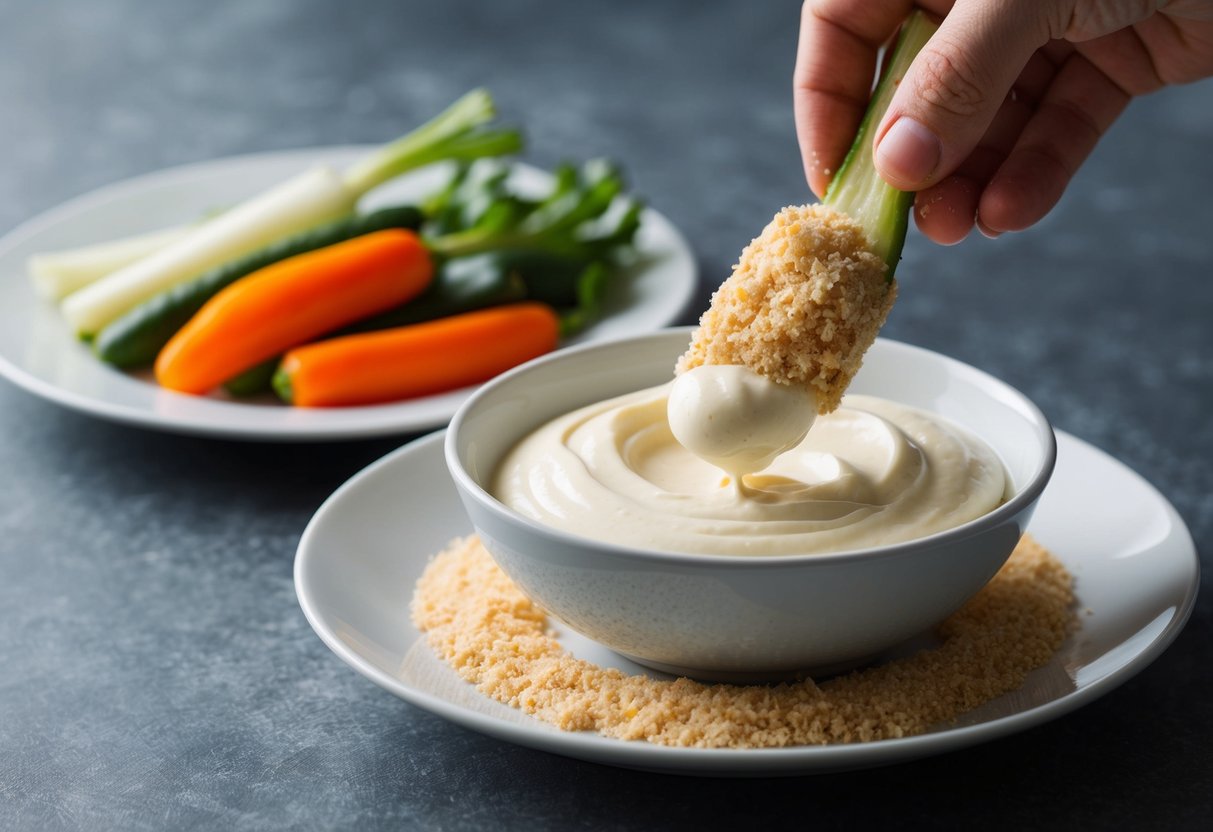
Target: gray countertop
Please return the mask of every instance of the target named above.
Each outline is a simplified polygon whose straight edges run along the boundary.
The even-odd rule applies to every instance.
[[[406,438],[319,445],[242,444],[141,431],[77,415],[0,382],[0,829],[348,828],[701,828],[793,824],[820,828],[928,821],[942,828],[1195,828],[1210,817],[1213,603],[1204,591],[1187,629],[1160,659],[1119,689],[1060,720],[995,742],[900,767],[809,778],[720,782],[640,773],[564,759],[479,736],[404,703],[349,670],[313,635],[295,601],[290,568],[299,535],[318,504],[342,482]],[[685,231],[703,270],[699,307],[776,208],[807,199],[791,119],[789,83],[799,11],[794,3],[609,3],[0,2],[0,231],[96,186],[171,165],[254,151],[384,140],[476,85],[491,87],[507,119],[525,124],[534,163],[606,154],[624,163],[638,191]],[[1206,556],[1213,547],[1213,207],[1213,86],[1207,82],[1158,94],[1132,104],[1046,221],[1030,232],[940,249],[912,232],[901,271],[902,293],[885,334],[958,357],[1004,378],[1035,399],[1056,425],[1104,449],[1146,477],[1176,505]]]

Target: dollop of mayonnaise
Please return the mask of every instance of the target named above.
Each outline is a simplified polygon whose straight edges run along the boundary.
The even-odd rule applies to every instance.
[[[570,533],[628,546],[682,553],[757,555],[788,555],[847,551],[915,539],[956,526],[989,512],[1003,501],[1011,484],[999,459],[987,444],[937,415],[878,398],[850,395],[836,411],[819,418],[803,439],[764,468],[744,475],[745,488],[737,488],[733,475],[687,450],[675,437],[668,419],[671,383],[585,407],[551,421],[520,441],[504,458],[490,485],[493,495],[526,517]]]
[[[680,374],[673,382],[668,395],[667,419],[674,437],[685,448],[707,462],[731,474],[740,487],[744,475],[764,469],[779,456],[803,441],[816,417],[816,397],[807,387],[776,383],[743,366],[705,364]]]

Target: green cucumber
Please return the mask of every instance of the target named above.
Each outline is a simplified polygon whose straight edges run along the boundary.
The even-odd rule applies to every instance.
[[[225,391],[233,397],[245,398],[271,390],[271,381],[277,369],[280,358],[276,356],[249,369],[230,379],[223,384]]]
[[[124,369],[150,366],[163,346],[213,295],[242,277],[284,259],[387,228],[417,229],[425,218],[420,210],[412,206],[397,206],[337,220],[285,238],[250,254],[208,271],[192,280],[174,287],[142,303],[102,329],[93,342],[94,351],[103,361]]]

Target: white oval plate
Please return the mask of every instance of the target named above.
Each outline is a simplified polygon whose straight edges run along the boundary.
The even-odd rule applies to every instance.
[[[1181,630],[1195,602],[1199,568],[1193,540],[1174,508],[1154,488],[1122,464],[1075,437],[1059,432],[1057,468],[1029,528],[1075,575],[1081,629],[1068,639],[1050,664],[1032,673],[1023,687],[968,714],[959,722],[920,736],[862,744],[748,750],[671,748],[557,729],[479,694],[436,657],[410,620],[409,607],[413,587],[431,555],[471,530],[443,461],[443,431],[408,444],[358,473],[323,504],[305,530],[295,559],[295,588],[305,615],[324,643],[358,672],[406,701],[474,730],[521,745],[594,762],[662,772],[723,776],[770,776],[846,770],[902,762],[991,740],[1051,720],[1112,690],[1153,661]],[[561,630],[561,642],[576,656],[633,673],[656,675],[553,623]]]
[[[222,159],[165,170],[111,185],[70,201],[27,222],[0,239],[0,374],[35,394],[88,414],[149,428],[230,438],[291,441],[348,439],[425,430],[445,424],[473,388],[398,403],[335,409],[289,408],[269,399],[236,402],[221,395],[194,397],[163,390],[144,377],[122,373],[93,358],[86,346],[75,339],[52,303],[37,296],[25,269],[28,255],[99,242],[196,219],[282,181],[316,163],[344,168],[372,148],[355,146],[286,151]],[[608,315],[568,344],[648,332],[671,324],[683,313],[696,287],[696,263],[687,241],[665,217],[646,209],[637,238],[639,263],[609,301]],[[442,168],[430,168],[395,180],[370,193],[362,205],[367,208],[408,201],[432,192],[445,181]],[[551,179],[546,172],[519,163],[514,174],[519,189],[540,189]]]

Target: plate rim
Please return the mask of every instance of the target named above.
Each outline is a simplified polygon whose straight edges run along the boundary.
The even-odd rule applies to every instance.
[[[1200,584],[1200,562],[1190,530],[1168,499],[1146,479],[1107,452],[1067,432],[1056,430],[1059,446],[1074,444],[1096,453],[1147,488],[1168,513],[1180,535],[1188,568],[1185,596],[1161,631],[1128,661],[1102,677],[1046,703],[980,723],[909,737],[854,744],[753,749],[677,748],[611,738],[594,733],[550,731],[542,722],[532,726],[518,725],[475,710],[470,710],[384,674],[338,639],[313,601],[304,574],[314,549],[312,542],[326,518],[361,481],[414,455],[436,453],[441,459],[445,428],[415,439],[356,472],[324,501],[306,525],[297,548],[292,572],[297,601],[314,632],[335,655],[368,680],[413,705],[464,727],[518,745],[583,760],[645,770],[705,776],[779,776],[834,772],[904,762],[990,741],[1046,723],[1091,702],[1128,681],[1160,656],[1184,628],[1194,607]]]
[[[366,421],[351,424],[309,417],[306,423],[295,425],[247,423],[209,420],[204,412],[183,418],[165,415],[148,408],[84,394],[43,379],[0,351],[0,375],[30,394],[82,414],[130,426],[175,434],[244,441],[291,442],[338,441],[376,438],[431,430],[448,423],[461,401],[477,389],[479,384],[417,400],[339,409],[342,414],[361,416]],[[26,219],[0,235],[0,260],[38,235],[112,203],[160,187],[177,187],[213,172],[250,165],[280,164],[298,156],[300,166],[361,154],[380,146],[372,144],[339,144],[257,151],[188,162],[142,173],[105,184],[69,198]],[[685,234],[668,216],[650,206],[644,206],[644,219],[655,227],[685,268],[678,268],[685,275],[678,292],[663,305],[660,328],[671,325],[684,314],[698,287],[698,260]],[[541,175],[551,177],[551,173],[531,163],[515,158],[508,163],[528,176]],[[425,401],[443,414],[400,414],[391,412]],[[188,404],[204,403],[204,407],[259,407],[204,397]],[[29,280],[22,268],[0,276],[0,280]],[[30,287],[27,294],[34,304],[46,302]],[[588,339],[595,342],[623,336],[616,334]],[[450,398],[451,405],[442,405],[442,398]]]

